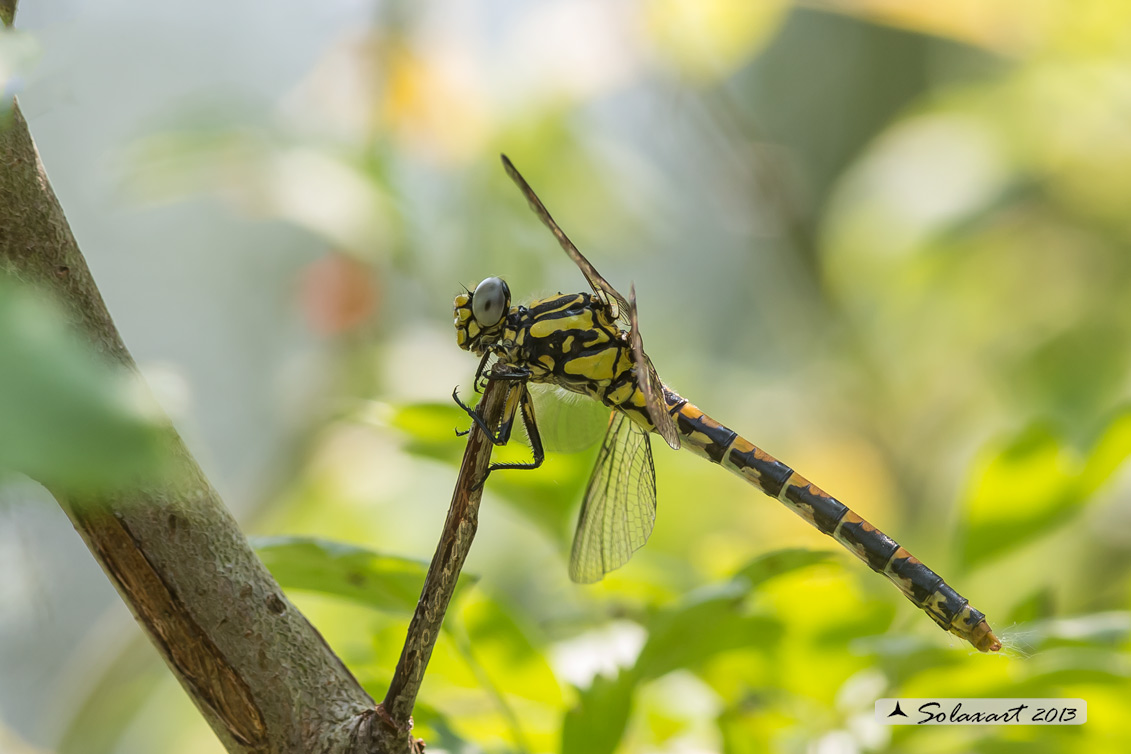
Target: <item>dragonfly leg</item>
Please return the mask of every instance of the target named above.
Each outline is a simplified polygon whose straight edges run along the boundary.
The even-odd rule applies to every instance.
[[[524,425],[526,422],[527,404],[532,405],[525,387],[525,381],[529,376],[529,370],[520,368],[504,372],[493,372],[488,378],[515,382],[509,387],[505,400],[504,413],[497,432],[490,428],[476,409],[465,404],[458,396],[458,386],[453,391],[452,397],[455,402],[487,435],[495,446],[504,446],[509,440],[515,417],[519,408],[523,407]],[[456,430],[456,436],[465,436],[469,430],[462,431]],[[532,422],[532,407],[529,411]]]
[[[497,369],[487,374],[484,378],[486,380],[517,381],[526,381],[531,377],[532,372],[528,367],[506,366],[501,369]]]
[[[533,402],[527,389],[525,383],[518,383],[507,396],[507,403],[504,409],[504,419],[500,424],[499,437],[505,442],[510,438],[517,412],[521,411],[521,418],[531,444],[533,460],[527,463],[494,463],[489,466],[483,478],[473,489],[477,489],[483,486],[492,471],[509,469],[532,470],[541,466],[545,458],[543,443],[538,431],[534,413]]]
[[[537,429],[532,400],[525,385],[532,372],[528,368],[511,365],[498,365],[487,375],[481,374],[486,361],[485,356],[476,375],[477,391],[479,380],[499,380],[511,382],[506,394],[502,418],[497,431],[491,429],[476,409],[470,407],[458,398],[458,387],[453,390],[453,400],[487,436],[494,445],[501,446],[508,444],[516,418],[520,411],[523,424],[531,441],[533,460],[528,463],[496,463],[489,466],[483,478],[474,489],[483,485],[491,471],[502,469],[533,469],[541,466],[545,456],[541,438]],[[456,430],[457,437],[466,435],[471,429],[463,431]]]
[[[495,445],[505,444],[505,442],[501,443],[496,440],[496,434],[486,423],[475,409],[467,405],[458,396],[458,386],[453,391],[452,397],[455,402],[487,435]],[[456,436],[466,436],[470,429],[462,431],[456,430]]]
[[[489,350],[482,357],[475,373],[474,386],[476,392],[480,394],[489,380],[525,380],[532,374],[529,368],[496,361],[489,371],[488,364],[490,357],[497,354],[493,350]]]
[[[521,418],[531,444],[533,459],[530,463],[495,463],[491,465],[489,470],[509,469],[534,469],[541,466],[545,458],[545,453],[534,415],[533,402],[527,388],[523,385],[515,391],[521,391],[518,397],[517,406],[521,413]],[[515,411],[508,406],[508,417],[500,427],[500,436],[505,433],[508,440],[512,429],[515,417]]]
[[[481,393],[485,384],[485,377],[484,373],[486,369],[487,363],[494,352],[489,349],[483,356],[475,372],[474,389],[476,393]]]

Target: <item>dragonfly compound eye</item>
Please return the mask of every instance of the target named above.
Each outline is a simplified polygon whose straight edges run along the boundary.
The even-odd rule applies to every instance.
[[[490,328],[497,324],[503,317],[509,307],[510,297],[509,289],[505,281],[498,277],[491,277],[482,281],[476,288],[472,296],[472,312],[477,322],[483,327]]]

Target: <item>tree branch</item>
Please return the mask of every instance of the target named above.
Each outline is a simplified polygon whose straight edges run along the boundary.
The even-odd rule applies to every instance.
[[[306,619],[290,604],[257,556],[171,425],[162,439],[167,470],[160,481],[113,494],[69,496],[60,489],[51,490],[138,621],[229,752],[406,752],[420,744],[409,736],[412,709],[445,614],[476,531],[479,504],[493,446],[486,433],[473,423],[448,516],[384,704],[377,707]],[[0,124],[0,270],[56,296],[72,326],[109,361],[129,370],[137,369],[113,323],[48,180],[17,102]],[[480,404],[487,427],[498,424],[509,382],[491,380]],[[17,0],[0,0],[0,19],[10,26]]]
[[[59,490],[52,491],[138,621],[227,749],[232,752],[407,752],[410,737],[381,722],[372,701],[316,631],[290,603],[255,554],[175,431],[169,426],[163,448],[169,470],[159,482],[117,493],[68,497]],[[131,369],[135,366],[111,319],[52,190],[17,102],[0,125],[0,270],[56,295],[75,329],[110,361]]]
[[[406,642],[385,699],[379,709],[400,729],[411,729],[411,713],[448,606],[477,529],[477,519],[482,490],[494,445],[477,423],[473,421],[457,482],[443,531],[428,571],[422,593],[407,633]],[[497,427],[501,418],[509,382],[493,379],[488,382],[478,409],[487,427]],[[495,372],[501,368],[496,363]]]

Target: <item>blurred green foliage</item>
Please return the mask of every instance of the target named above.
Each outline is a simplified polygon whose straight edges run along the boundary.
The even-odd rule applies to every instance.
[[[428,568],[428,563],[399,557],[379,555],[363,548],[341,543],[302,537],[260,537],[253,540],[254,548],[283,589],[310,590],[354,601],[373,609],[410,616],[417,604]],[[474,576],[463,575],[458,589],[474,582]]]
[[[75,337],[58,307],[47,296],[0,273],[0,472],[19,471],[58,491],[82,495],[154,478],[160,468],[163,417],[137,376],[107,363],[92,347]]]
[[[751,4],[737,0],[646,0],[619,11],[598,3],[497,5],[458,30],[413,3],[383,3],[372,24],[339,41],[266,125],[220,108],[171,113],[176,127],[131,144],[126,185],[140,201],[175,201],[211,191],[246,213],[286,221],[326,247],[295,304],[323,337],[334,396],[301,433],[253,530],[275,536],[262,551],[272,570],[373,696],[382,697],[402,642],[414,587],[438,537],[468,419],[446,401],[455,383],[467,399],[475,360],[455,347],[450,299],[488,274],[505,274],[517,302],[585,284],[506,179],[495,155],[507,151],[578,246],[622,291],[635,281],[646,345],[661,374],[682,394],[802,472],[904,543],[984,612],[1006,644],[999,656],[980,655],[941,631],[885,582],[768,499],[701,460],[656,447],[660,513],[652,540],[627,566],[591,588],[570,585],[564,568],[576,512],[604,420],[600,408],[539,402],[538,412],[556,449],[539,472],[492,475],[468,569],[480,578],[454,603],[430,666],[415,720],[431,751],[1085,752],[1126,750],[1131,709],[1131,508],[1125,459],[1131,450],[1131,254],[1130,6],[1112,1],[907,3],[859,0]],[[872,701],[883,696],[1082,697],[1090,702],[1087,726],[1056,728],[886,728],[873,722]],[[525,459],[530,449],[514,442],[498,458]]]
[[[5,24],[0,27],[0,101],[0,117],[6,117],[10,109],[12,96],[22,88],[27,75],[37,61],[40,51],[33,36],[24,32],[14,30],[7,26],[9,19],[5,19]]]

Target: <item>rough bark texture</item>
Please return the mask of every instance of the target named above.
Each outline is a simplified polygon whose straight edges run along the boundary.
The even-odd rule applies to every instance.
[[[68,499],[56,494],[75,526],[147,634],[228,750],[234,752],[401,752],[409,749],[409,736],[380,721],[372,701],[315,630],[289,602],[250,547],[243,534],[173,429],[169,428],[165,447],[171,471],[161,484],[97,499]],[[0,269],[57,295],[75,328],[109,359],[132,368],[133,362],[114,326],[52,190],[17,104],[0,120]]]

